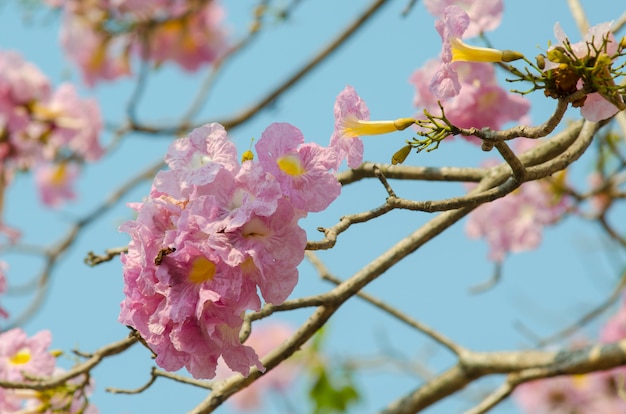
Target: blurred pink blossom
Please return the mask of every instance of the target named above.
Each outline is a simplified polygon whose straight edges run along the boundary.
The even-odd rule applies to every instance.
[[[78,166],[73,163],[64,162],[59,164],[40,164],[36,167],[35,174],[35,181],[39,191],[40,197],[43,203],[52,207],[56,207],[66,200],[71,200],[75,199],[76,195],[73,189],[74,182],[79,172]]]
[[[466,226],[466,234],[471,238],[485,238],[489,246],[489,259],[496,262],[502,262],[507,253],[516,253],[537,248],[541,241],[544,228],[558,221],[567,209],[569,204],[567,198],[557,195],[550,184],[544,181],[530,181],[523,184],[518,189],[502,198],[481,205],[470,213]],[[523,140],[518,138],[518,141],[528,141],[522,146],[535,145],[535,140]]]
[[[33,377],[42,377],[49,376],[53,372],[55,365],[55,359],[48,350],[52,339],[50,331],[45,330],[41,331],[29,338],[24,331],[19,328],[14,328],[10,330],[0,333],[0,378],[9,381],[22,381],[28,379],[27,375]]]
[[[530,108],[530,101],[518,95],[509,93],[498,85],[493,65],[488,63],[472,62],[456,62],[455,66],[460,88],[459,94],[445,101],[444,106],[445,115],[452,124],[461,128],[489,128],[493,130],[499,130],[508,122],[518,121],[527,114]],[[430,90],[428,82],[439,68],[438,60],[430,60],[411,75],[409,82],[415,86],[416,90],[413,102],[420,110],[425,109],[431,114],[437,116],[441,115],[438,99]],[[471,142],[480,145],[482,141],[475,137],[463,137]],[[425,119],[424,113],[418,113],[415,117]]]
[[[63,2],[52,0],[51,6],[64,8],[64,22],[60,33],[61,42],[68,56],[80,68],[86,85],[93,86],[98,80],[113,80],[119,77],[131,74],[132,58],[135,56],[158,65],[168,61],[174,61],[187,71],[196,71],[201,65],[213,63],[226,49],[226,33],[222,23],[224,16],[224,11],[217,1],[200,2],[174,1],[133,1],[116,0],[112,1],[98,0],[87,2],[68,0]]]
[[[280,363],[277,367],[266,373],[252,384],[239,392],[229,399],[238,410],[260,410],[263,406],[263,399],[272,391],[280,393],[284,393],[292,386],[301,367],[301,363],[291,358]],[[252,347],[261,358],[279,346],[294,333],[294,328],[284,323],[271,321],[254,326],[246,344]],[[217,379],[225,379],[234,373],[230,370],[220,360]]]

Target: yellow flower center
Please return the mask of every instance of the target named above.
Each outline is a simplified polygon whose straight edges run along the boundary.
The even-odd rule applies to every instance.
[[[294,155],[286,155],[278,158],[277,163],[280,169],[288,175],[296,177],[301,175],[306,172],[301,163],[300,159]]]
[[[29,349],[25,348],[23,348],[10,358],[10,362],[15,365],[19,365],[28,363],[31,359],[31,355]]]
[[[198,284],[203,282],[212,280],[215,275],[216,271],[216,267],[214,263],[209,260],[205,257],[202,256],[195,259],[192,264],[190,274],[189,272],[188,278],[190,282]]]

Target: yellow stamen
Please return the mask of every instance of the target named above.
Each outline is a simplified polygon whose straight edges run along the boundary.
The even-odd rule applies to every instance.
[[[293,176],[300,176],[306,172],[302,166],[299,158],[293,155],[285,155],[277,159],[277,163],[280,169],[287,174]]]
[[[343,131],[345,137],[352,137],[350,138],[366,135],[379,135],[403,130],[414,124],[415,120],[411,118],[400,118],[395,120],[377,121],[366,121],[360,120],[354,117],[351,117],[344,120]]]
[[[517,52],[508,50],[502,50],[472,46],[468,45],[461,41],[461,39],[452,37],[450,41],[452,53],[452,61],[483,62],[509,62],[523,58],[523,55]]]
[[[216,271],[216,267],[214,263],[209,260],[205,257],[202,256],[195,259],[192,264],[191,270],[188,276],[190,282],[198,284],[206,281],[210,281],[215,275]]]

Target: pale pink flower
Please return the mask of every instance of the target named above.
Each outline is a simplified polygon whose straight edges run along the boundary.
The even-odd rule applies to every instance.
[[[35,181],[39,191],[41,201],[45,204],[51,207],[56,207],[65,201],[75,199],[76,195],[73,189],[74,182],[79,172],[79,168],[75,163],[63,162],[59,164],[41,164],[36,167],[35,174]]]
[[[179,138],[171,144],[166,155],[165,160],[170,169],[159,173],[154,182],[154,189],[179,199],[188,198],[191,193],[199,187],[205,187],[213,183],[221,170],[228,170],[232,181],[232,174],[236,174],[239,167],[236,147],[228,138],[225,130],[222,125],[214,123],[204,125],[193,130],[188,137]],[[210,186],[214,188],[218,186]]]
[[[460,88],[459,94],[446,101],[444,107],[446,117],[454,126],[462,128],[489,128],[493,130],[500,130],[507,122],[518,121],[527,114],[530,108],[530,104],[528,100],[518,95],[509,93],[498,85],[493,66],[487,63],[473,62],[459,62],[455,64]],[[413,103],[419,108],[425,108],[431,115],[440,116],[441,112],[437,97],[433,94],[428,86],[428,81],[438,69],[438,61],[430,60],[425,65],[414,72],[408,81],[415,86],[416,91]],[[469,141],[479,145],[483,142],[475,137],[464,137]],[[418,113],[416,117],[426,119],[423,113]]]
[[[283,362],[250,385],[239,392],[229,399],[238,410],[252,410],[262,408],[264,396],[271,392],[285,393],[295,381],[302,364],[292,358]],[[284,323],[272,321],[253,326],[250,336],[245,343],[253,348],[261,358],[276,348],[289,338],[295,332],[292,327]],[[220,361],[217,372],[217,379],[224,379],[232,375],[233,371],[229,369]]]
[[[44,377],[49,376],[53,372],[55,365],[55,359],[48,350],[51,342],[51,333],[46,330],[41,331],[29,338],[24,331],[19,328],[13,329],[0,333],[0,378],[10,381],[23,381],[29,377]]]
[[[333,151],[313,143],[305,144],[303,135],[299,129],[287,123],[272,123],[262,134],[261,139],[257,142],[255,147],[259,160],[260,165],[268,172],[274,176],[280,185],[283,193],[295,208],[307,212],[317,212],[326,209],[340,194],[341,186],[330,169],[336,166],[336,162]],[[359,138],[339,138],[344,140]]]
[[[503,10],[503,0],[424,0],[424,4],[428,11],[433,15],[440,18],[444,15],[444,11],[447,6],[454,5],[458,6],[466,12],[470,19],[469,25],[464,34],[467,37],[475,37],[486,31],[491,31],[499,26],[502,18]]]
[[[339,168],[345,158],[347,161],[348,168],[355,168],[359,167],[363,160],[363,143],[359,137],[349,133],[345,124],[355,120],[369,120],[370,114],[366,104],[355,91],[353,87],[348,85],[339,94],[336,99],[334,106],[335,126],[330,142],[330,146],[336,153],[337,159],[335,165],[335,169]]]

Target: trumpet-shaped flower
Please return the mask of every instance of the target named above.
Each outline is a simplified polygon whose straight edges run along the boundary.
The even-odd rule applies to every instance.
[[[354,135],[351,131],[345,129],[356,121],[365,121],[369,120],[369,110],[365,102],[361,99],[352,86],[347,85],[339,94],[336,99],[334,106],[335,125],[333,133],[330,140],[330,147],[336,151],[336,158],[335,169],[338,169],[345,158],[349,168],[356,168],[363,162],[363,144],[358,135]]]
[[[524,57],[516,52],[471,46],[464,43],[461,39],[469,25],[470,19],[467,13],[454,4],[445,8],[442,15],[442,19],[436,22],[435,26],[442,39],[441,64],[431,81],[430,88],[433,94],[439,99],[449,98],[458,94],[460,90],[457,72],[452,64],[456,62],[508,62]]]
[[[486,31],[491,31],[498,27],[502,18],[503,8],[503,4],[502,0],[425,0],[424,5],[430,13],[437,17],[442,17],[444,13],[445,8],[451,5],[455,5],[461,8],[468,14],[470,21],[466,31],[464,33],[466,37],[475,37]]]
[[[324,210],[340,193],[341,187],[334,175],[330,171],[334,166],[333,152],[314,143],[304,144],[304,137],[299,129],[287,123],[275,123],[268,126],[255,146],[260,164],[268,172],[274,176],[281,187],[283,193],[295,208],[307,212],[315,212]]]
[[[349,168],[356,168],[361,164],[363,157],[363,144],[359,137],[367,135],[379,135],[403,130],[414,124],[415,120],[411,118],[400,118],[395,120],[369,121],[369,111],[365,103],[358,95],[352,86],[347,85],[337,98],[334,105],[335,121],[335,128],[331,137],[330,146],[336,153],[335,170],[339,167],[345,158]]]

